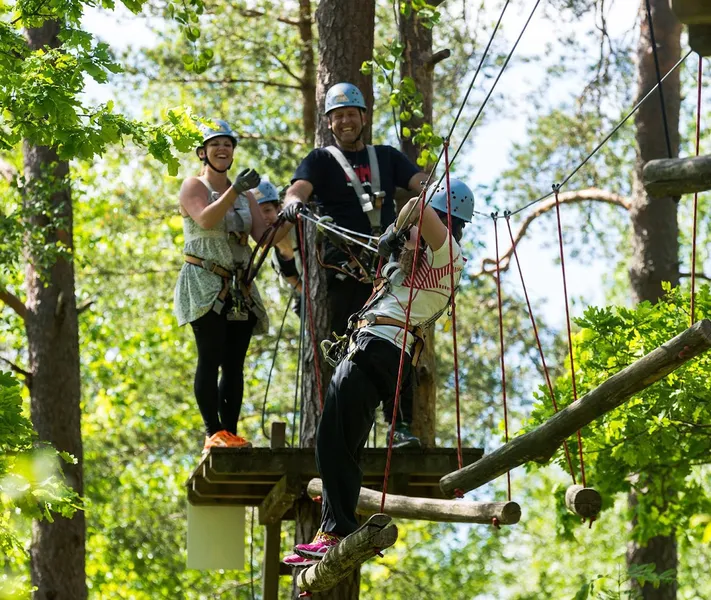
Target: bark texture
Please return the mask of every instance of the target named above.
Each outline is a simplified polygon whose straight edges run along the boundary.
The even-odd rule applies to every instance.
[[[662,281],[668,281],[675,285],[679,284],[679,250],[677,212],[677,198],[669,196],[650,196],[644,190],[642,171],[646,162],[655,159],[678,157],[680,94],[679,69],[665,80],[663,87],[671,155],[668,151],[660,100],[651,97],[635,115],[637,156],[630,214],[632,225],[632,259],[629,274],[634,300],[657,302],[662,295]],[[661,75],[665,74],[680,58],[681,25],[671,10],[668,0],[649,0]],[[627,557],[628,565],[654,563],[658,573],[677,566],[676,535],[652,537],[644,546],[634,541],[629,543]],[[637,55],[638,63],[638,99],[657,83],[649,23],[646,14],[646,0],[639,0],[641,32]],[[677,584],[673,583],[654,588],[650,583],[637,588],[644,600],[672,600],[676,598]],[[628,502],[633,509],[637,506],[637,492],[632,492]],[[636,526],[634,517],[630,526]]]
[[[331,145],[332,138],[326,117],[322,117],[325,95],[330,86],[341,81],[348,81],[358,86],[364,95],[367,105],[373,107],[372,78],[359,73],[363,61],[372,59],[374,36],[375,0],[322,0],[319,4],[316,13],[319,40],[316,97],[317,114],[316,123],[316,146]],[[332,372],[321,356],[314,356],[312,341],[307,337],[304,354],[302,397],[303,401],[300,443],[301,447],[314,447],[320,408],[315,362],[318,361],[321,389],[324,394]],[[310,223],[306,228],[305,242],[307,250],[306,262],[308,270],[309,293],[316,339],[318,343],[330,335],[326,280],[324,270],[319,267],[314,253],[316,230]],[[314,537],[320,522],[320,507],[307,498],[296,503],[296,543],[308,542]],[[360,574],[358,569],[330,590],[313,594],[315,600],[357,600],[359,596]],[[363,134],[364,141],[371,139],[369,122]],[[294,583],[293,590],[294,598],[298,597],[299,589]]]
[[[75,465],[62,464],[68,484],[79,493],[83,493],[78,326],[73,262],[64,258],[48,259],[44,252],[29,242],[25,245],[27,302],[26,326],[31,374],[31,418],[40,440],[52,444],[57,450],[71,453],[79,462]],[[80,511],[71,519],[57,517],[54,522],[40,521],[34,523],[31,550],[31,583],[37,587],[33,597],[39,600],[81,600],[87,597],[85,577],[85,514]],[[61,243],[72,248],[72,207],[68,176],[68,162],[59,160],[54,148],[33,146],[26,141],[23,146],[25,183],[23,206],[25,225],[29,234],[41,234],[46,244]],[[34,50],[45,46],[58,47],[59,24],[47,21],[42,27],[29,29],[26,35],[29,46]],[[51,223],[47,215],[54,215]]]

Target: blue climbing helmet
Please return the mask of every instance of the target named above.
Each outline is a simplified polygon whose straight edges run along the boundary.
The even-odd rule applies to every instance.
[[[267,179],[262,179],[259,185],[251,191],[257,201],[258,205],[269,202],[279,202],[279,193],[277,188]]]
[[[450,179],[451,201],[451,214],[456,217],[466,222],[471,222],[474,209],[474,196],[470,188],[463,181],[456,179]],[[431,207],[445,214],[447,213],[447,190],[446,181],[442,181],[439,185],[428,190],[428,200]]]
[[[324,112],[327,116],[334,109],[345,107],[356,107],[362,110],[367,110],[367,108],[364,97],[358,87],[350,83],[342,82],[334,85],[328,90],[325,100]]]
[[[237,144],[239,139],[237,135],[231,128],[227,122],[221,119],[211,119],[206,121],[208,121],[210,125],[200,124],[199,128],[202,135],[202,142],[201,147],[210,140],[219,137],[229,137],[235,146]]]

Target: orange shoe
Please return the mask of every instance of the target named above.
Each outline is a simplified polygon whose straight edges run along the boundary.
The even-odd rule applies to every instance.
[[[228,447],[245,448],[251,448],[252,446],[251,442],[247,441],[246,439],[226,431],[224,433],[230,438],[230,442],[228,442]]]

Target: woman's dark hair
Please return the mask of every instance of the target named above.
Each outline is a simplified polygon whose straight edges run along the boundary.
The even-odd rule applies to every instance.
[[[452,215],[452,234],[454,238],[457,242],[461,241],[463,233],[463,229],[467,222],[456,216]],[[437,214],[443,222],[443,223],[447,224],[447,214],[437,209],[434,209]]]

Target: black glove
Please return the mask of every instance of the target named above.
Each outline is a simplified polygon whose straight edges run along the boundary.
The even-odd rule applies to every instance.
[[[379,255],[388,260],[392,254],[397,255],[405,243],[405,235],[401,232],[396,232],[393,224],[391,224],[379,238],[377,247]]]
[[[298,214],[305,209],[303,202],[297,200],[286,205],[281,214],[286,220],[292,223],[296,223]]]
[[[238,195],[250,190],[258,186],[260,182],[260,176],[258,172],[253,169],[245,169],[239,173],[232,184],[232,187]]]

